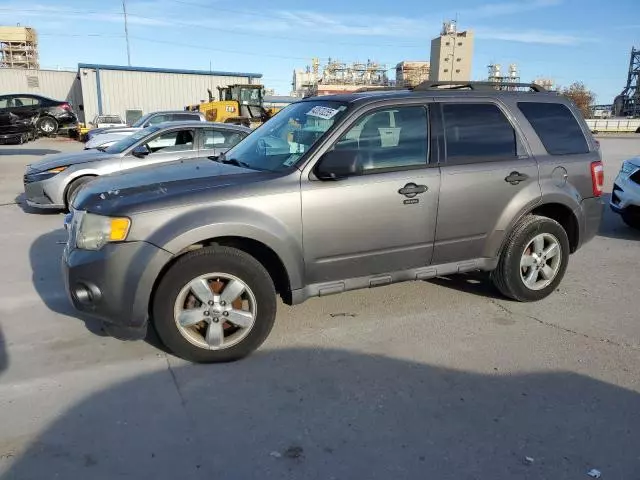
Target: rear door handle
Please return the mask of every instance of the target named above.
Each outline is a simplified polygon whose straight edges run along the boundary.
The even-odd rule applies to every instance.
[[[398,190],[398,193],[407,197],[412,198],[419,194],[426,192],[429,188],[425,185],[418,185],[414,183],[408,183],[402,188]]]
[[[523,181],[527,180],[529,177],[528,175],[520,173],[516,171],[510,173],[506,178],[505,176],[505,181],[513,185],[516,185]]]

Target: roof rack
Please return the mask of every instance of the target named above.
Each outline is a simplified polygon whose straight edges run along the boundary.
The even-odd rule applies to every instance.
[[[406,88],[391,86],[374,86],[370,87],[362,87],[351,92],[352,93],[360,93],[374,91],[400,90],[406,90]]]
[[[410,89],[415,91],[436,90],[440,89],[465,90],[480,90],[489,91],[493,90],[504,91],[526,91],[539,93],[543,92],[547,92],[547,89],[534,83],[523,83],[475,81],[425,81]]]

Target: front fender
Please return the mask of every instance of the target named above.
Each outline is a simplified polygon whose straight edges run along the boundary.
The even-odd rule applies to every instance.
[[[202,206],[196,209],[192,207],[177,214],[167,221],[165,212],[163,217],[158,218],[151,214],[141,222],[137,218],[135,223],[145,223],[150,232],[146,234],[138,230],[137,235],[145,236],[147,241],[169,252],[175,256],[192,245],[223,237],[242,237],[262,243],[275,252],[282,262],[288,274],[291,289],[303,288],[304,267],[300,213],[298,209],[291,208],[294,202],[279,202],[280,208],[270,215],[250,207],[237,205],[222,205],[218,207]],[[149,228],[154,223],[161,226],[154,229]]]

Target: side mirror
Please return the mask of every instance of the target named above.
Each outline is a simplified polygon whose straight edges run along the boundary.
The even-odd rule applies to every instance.
[[[332,150],[325,153],[320,159],[315,169],[315,173],[318,178],[322,180],[336,180],[359,174],[361,170],[360,154],[357,150]]]
[[[151,152],[145,143],[144,145],[139,145],[135,147],[132,151],[132,155],[138,158],[143,158],[150,154]]]

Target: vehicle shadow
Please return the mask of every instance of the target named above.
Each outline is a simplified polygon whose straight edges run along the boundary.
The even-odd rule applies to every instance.
[[[431,279],[425,281],[439,286],[448,288],[483,297],[509,301],[495,287],[488,272],[474,271],[465,273],[448,276],[441,276]]]
[[[345,351],[302,348],[258,352],[248,359],[231,364],[210,366],[196,365],[176,366],[116,384],[89,396],[73,406],[64,406],[65,413],[18,454],[3,479],[42,479],[42,472],[55,472],[59,478],[204,479],[409,479],[422,478],[445,479],[582,478],[592,467],[601,470],[606,478],[636,478],[640,465],[636,448],[640,440],[640,394],[572,372],[480,374],[380,356]]]
[[[29,256],[32,273],[32,282],[38,294],[46,306],[54,312],[79,319],[84,322],[88,330],[100,336],[106,336],[102,328],[102,323],[95,319],[81,315],[75,310],[67,297],[61,275],[61,260],[64,244],[68,236],[64,229],[56,229],[37,238],[30,246]]]
[[[7,369],[9,364],[9,360],[6,343],[3,332],[2,326],[0,323],[0,376]]]
[[[61,210],[49,209],[39,209],[31,207],[27,204],[24,193],[20,193],[15,197],[14,202],[21,208],[23,212],[28,214],[49,215],[58,215],[65,212]]]
[[[609,238],[627,240],[640,240],[640,231],[626,225],[618,214],[614,213],[609,206],[611,195],[610,193],[605,193],[602,198],[605,204],[603,216],[598,235]]]
[[[0,148],[0,156],[9,155],[16,156],[20,155],[41,156],[60,153],[60,150],[41,148]]]

